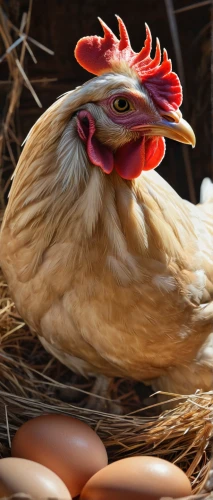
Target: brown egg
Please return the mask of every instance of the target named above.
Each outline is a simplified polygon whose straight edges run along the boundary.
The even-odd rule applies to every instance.
[[[0,459],[0,497],[14,495],[12,494],[23,493],[30,495],[35,498],[61,498],[64,500],[71,500],[71,496],[67,488],[60,478],[53,472],[47,468],[35,462],[24,459],[10,457],[8,458]]]
[[[12,456],[29,459],[39,463],[47,467],[57,474],[65,484],[73,497],[77,496],[91,476],[107,465],[108,461],[106,450],[102,442],[96,433],[86,424],[78,420],[68,416],[62,415],[43,415],[28,421],[19,428],[12,442]]]
[[[191,486],[187,477],[183,471],[176,466],[163,459],[147,456],[141,457],[131,457],[112,463],[94,475],[85,486],[80,496],[80,500],[158,500],[162,497],[172,497],[174,498],[183,497],[191,494]]]

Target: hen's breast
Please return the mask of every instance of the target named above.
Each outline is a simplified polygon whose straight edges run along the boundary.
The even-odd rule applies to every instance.
[[[154,171],[144,175],[136,182],[124,182],[117,175],[105,176],[93,167],[88,185],[73,209],[60,215],[60,199],[50,206],[55,210],[55,218],[47,207],[41,212],[39,204],[37,219],[32,223],[24,224],[21,211],[12,219],[8,213],[1,235],[1,263],[19,312],[32,329],[44,337],[47,342],[60,351],[83,359],[95,370],[109,375],[131,377],[141,380],[153,378],[165,372],[168,367],[186,363],[193,359],[208,334],[212,331],[213,317],[211,301],[212,291],[207,279],[206,262],[193,219],[198,217],[201,230],[208,236],[208,227],[196,213]],[[209,302],[209,306],[201,307],[202,302]],[[33,206],[33,217],[37,210]],[[22,215],[26,218],[26,207]]]
[[[12,277],[9,260],[8,278],[16,304],[25,321],[55,349],[63,353],[81,358],[87,362],[92,371],[96,371],[112,376],[132,377],[141,380],[157,377],[169,367],[193,358],[201,341],[200,330],[202,325],[202,336],[209,330],[209,322],[202,320],[197,321],[194,311],[195,307],[190,300],[190,287],[185,283],[174,262],[170,265],[152,259],[131,255],[130,264],[135,264],[134,273],[126,262],[126,272],[128,279],[125,284],[119,282],[119,266],[125,269],[124,263],[114,256],[113,267],[109,266],[111,256],[105,247],[105,242],[94,238],[93,243],[80,248],[78,258],[70,243],[56,244],[47,250],[42,264],[33,278],[26,282],[18,281],[14,269]],[[199,296],[201,282],[200,275],[194,275],[194,288]],[[117,273],[113,271],[117,265]]]

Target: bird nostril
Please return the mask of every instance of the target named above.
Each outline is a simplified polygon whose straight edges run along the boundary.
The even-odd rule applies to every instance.
[[[162,113],[161,116],[164,119],[168,122],[173,123],[179,123],[182,117],[182,112],[181,114],[180,110],[175,110],[177,111],[170,111]]]
[[[162,118],[170,122],[174,123],[177,121],[174,119],[175,118],[169,115],[162,115]]]

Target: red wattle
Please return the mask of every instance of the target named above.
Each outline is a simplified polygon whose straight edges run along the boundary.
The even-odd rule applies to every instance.
[[[165,153],[165,141],[163,137],[150,137],[144,136],[135,141],[130,142],[119,148],[116,152],[114,156],[114,166],[119,175],[123,178],[129,180],[136,178],[140,175],[143,170],[150,170],[157,167],[163,158]]]
[[[145,163],[143,169],[144,170],[150,170],[156,168],[160,163],[164,157],[165,153],[165,139],[162,137],[150,137],[146,138],[145,151]]]
[[[139,176],[144,168],[145,158],[145,135],[144,137],[132,142],[127,143],[119,148],[114,155],[114,166],[118,174],[123,178],[129,180],[136,178]]]
[[[113,154],[112,150],[108,147],[99,142],[95,135],[96,130],[94,117],[87,110],[81,110],[77,115],[77,129],[79,136],[86,145],[87,154],[90,161],[93,165],[98,166],[102,169],[104,173],[109,174],[115,169],[120,176],[125,179],[130,180],[134,179],[140,176],[142,170],[149,170],[157,167],[163,158],[165,151],[165,141],[163,137],[152,137],[144,136],[134,141],[129,142],[122,146]]]

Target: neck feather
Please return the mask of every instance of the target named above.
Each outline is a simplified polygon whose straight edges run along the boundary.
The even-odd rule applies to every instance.
[[[77,135],[75,117],[69,118],[82,103],[82,91],[77,89],[57,101],[37,122],[30,133],[16,169],[3,226],[9,227],[15,242],[15,249],[22,249],[24,266],[22,270],[22,279],[29,279],[37,270],[43,259],[45,253],[53,244],[75,242],[76,253],[83,256],[84,250],[99,240],[100,250],[106,257],[107,264],[117,278],[125,284],[130,279],[138,280],[148,258],[160,262],[164,265],[167,259],[173,258],[183,262],[183,246],[172,220],[165,221],[165,196],[158,193],[158,187],[153,189],[153,194],[149,189],[149,176],[135,181],[125,181],[114,172],[110,175],[104,175],[100,168],[91,166],[88,161],[84,146]],[[88,92],[84,96],[85,102],[88,102]],[[79,248],[83,249],[80,253]]]

